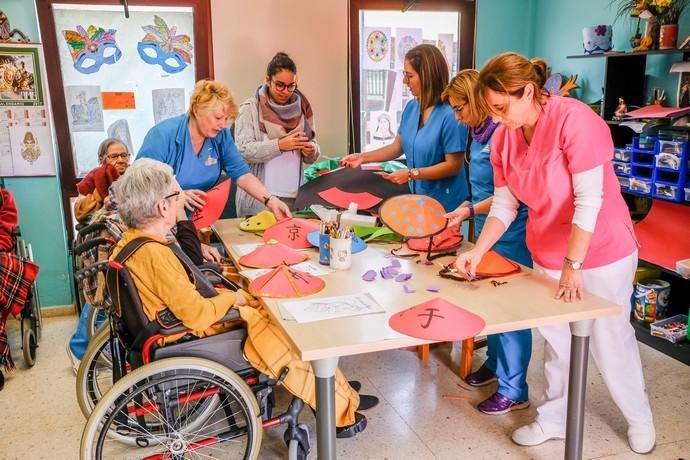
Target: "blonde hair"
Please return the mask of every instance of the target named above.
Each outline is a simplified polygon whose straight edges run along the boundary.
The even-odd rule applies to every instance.
[[[444,90],[441,97],[443,102],[449,104],[451,98],[465,101],[469,115],[465,119],[467,120],[466,124],[472,127],[480,126],[486,118],[486,114],[480,109],[477,103],[477,96],[475,90],[479,76],[479,72],[474,69],[465,69],[452,78],[449,84]]]
[[[229,119],[235,119],[239,113],[237,104],[230,90],[222,83],[211,80],[200,80],[195,85],[190,98],[190,105],[187,113],[190,118],[195,118],[195,112],[207,109],[220,102],[224,107],[226,115]]]
[[[449,75],[448,66],[444,56],[436,46],[429,44],[422,44],[411,49],[406,53],[405,58],[419,76],[421,83],[421,93],[419,96],[420,112],[441,102],[441,94],[448,83]]]
[[[496,56],[487,62],[480,72],[476,88],[477,101],[481,111],[487,115],[491,113],[485,94],[487,90],[514,96],[521,97],[526,86],[530,85],[534,86],[534,100],[536,104],[543,104],[548,96],[544,88],[548,73],[548,66],[545,60],[538,58],[529,59],[516,53],[508,52]]]

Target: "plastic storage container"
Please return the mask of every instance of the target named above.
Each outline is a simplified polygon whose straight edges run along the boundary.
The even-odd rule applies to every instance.
[[[627,148],[614,148],[614,160],[621,161],[629,162],[631,158],[631,153],[632,155],[631,149]]]
[[[681,169],[682,163],[682,157],[677,155],[673,153],[658,153],[655,158],[655,166],[657,167],[671,169],[677,171]]]
[[[657,197],[662,198],[673,200],[680,201],[680,195],[681,191],[680,187],[673,185],[656,183],[654,186],[654,191],[653,195]]]
[[[630,178],[628,177],[617,176],[618,180],[622,189],[628,190],[630,187]]]
[[[690,202],[690,187],[686,187],[684,190],[685,200]]]
[[[678,156],[682,155],[686,141],[680,140],[663,140],[661,139],[658,141],[659,145],[659,153],[673,154]]]
[[[617,175],[626,175],[624,176],[630,175],[631,170],[631,166],[630,163],[628,163],[620,161],[615,161],[611,162],[613,163],[614,170]]]
[[[678,272],[682,277],[686,279],[690,279],[690,259],[682,259],[684,260],[680,260],[676,261],[676,272]]]
[[[652,185],[652,181],[650,180],[632,177],[630,179],[630,190],[643,194],[647,194],[651,193]]]
[[[688,316],[686,315],[680,314],[663,320],[654,322],[650,326],[650,333],[654,336],[659,337],[674,343],[687,339],[688,329]]]

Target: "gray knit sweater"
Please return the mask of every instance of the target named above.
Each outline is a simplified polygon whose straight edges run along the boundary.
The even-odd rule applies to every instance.
[[[256,96],[252,96],[240,105],[238,118],[235,122],[234,134],[236,144],[241,155],[251,168],[252,172],[262,183],[265,179],[264,164],[282,153],[278,146],[278,139],[263,140],[263,135],[259,128],[258,101]],[[266,207],[243,190],[238,187],[236,198],[237,217],[255,215]],[[320,155],[320,147],[316,142],[316,153],[310,158],[303,158],[304,163],[311,163],[317,160]],[[302,175],[302,167],[299,174]]]

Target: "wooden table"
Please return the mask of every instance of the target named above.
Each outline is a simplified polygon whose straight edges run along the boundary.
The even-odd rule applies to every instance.
[[[310,297],[327,297],[370,291],[386,310],[385,314],[364,315],[309,323],[283,320],[279,306],[281,299],[262,299],[273,319],[283,330],[303,360],[311,361],[316,377],[318,459],[335,459],[335,411],[334,376],[339,357],[414,346],[430,342],[395,333],[388,325],[388,319],[392,314],[435,297],[443,298],[482,317],[487,323],[481,335],[518,330],[569,322],[572,335],[565,459],[580,459],[582,455],[583,424],[589,337],[594,318],[620,313],[620,306],[590,294],[586,295],[586,300],[568,304],[554,299],[557,282],[523,267],[523,272],[502,278],[507,283],[496,287],[488,280],[464,282],[443,279],[437,276],[439,265],[429,266],[415,263],[414,259],[397,259],[402,263],[401,272],[413,273],[413,277],[407,284],[417,290],[410,295],[403,291],[402,284],[391,280],[362,281],[361,274],[370,269],[377,270],[392,263],[389,250],[394,246],[373,244],[364,251],[353,255],[351,270],[335,271],[325,276],[326,288]],[[220,220],[214,229],[236,264],[239,257],[233,245],[262,242],[259,236],[238,230],[240,219]],[[311,261],[318,263],[317,248],[309,251]],[[436,293],[425,291],[431,285],[439,285],[440,291]],[[464,242],[459,251],[467,250],[473,245]],[[450,263],[453,258],[444,258],[441,262]]]

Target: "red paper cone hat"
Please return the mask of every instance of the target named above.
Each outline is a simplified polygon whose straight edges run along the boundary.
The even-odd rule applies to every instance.
[[[479,316],[440,298],[434,298],[426,302],[409,308],[392,316],[389,320],[389,326],[399,333],[418,338],[439,341],[457,341],[477,336],[484,329],[485,321]]]
[[[492,250],[486,252],[477,267],[475,275],[481,278],[497,277],[519,272],[521,269],[520,265],[504,257]]]
[[[250,293],[254,296],[285,298],[306,296],[320,291],[325,287],[325,283],[321,278],[296,270],[290,268],[285,265],[281,265],[272,271],[257,278],[250,282],[248,288]]]
[[[308,259],[308,255],[297,251],[286,245],[275,240],[271,240],[249,253],[239,258],[239,263],[245,266],[255,268],[274,268],[281,264],[290,265],[296,264]]]
[[[328,203],[340,208],[347,209],[352,201],[357,204],[360,210],[368,209],[376,205],[382,201],[382,198],[371,194],[367,192],[351,193],[353,192],[346,192],[336,187],[332,187],[324,191],[318,192],[319,196]]]
[[[313,247],[307,238],[307,235],[311,232],[319,229],[319,224],[317,221],[298,218],[288,218],[279,221],[264,232],[263,238],[265,242],[272,240],[276,240],[294,249],[304,249]]]
[[[193,212],[191,219],[197,229],[205,228],[214,224],[220,217],[225,207],[230,192],[231,180],[229,179],[217,185],[208,191],[204,199],[206,203],[204,207]]]
[[[447,228],[439,234],[434,236],[421,239],[409,239],[406,243],[409,249],[416,251],[427,251],[429,248],[429,238],[433,239],[432,240],[431,252],[436,252],[449,250],[459,247],[463,240],[463,236],[460,234],[458,226],[447,227]]]

